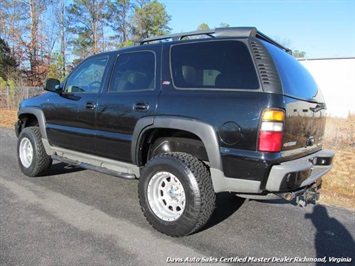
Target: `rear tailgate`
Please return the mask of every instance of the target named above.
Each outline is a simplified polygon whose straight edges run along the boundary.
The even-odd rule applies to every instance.
[[[292,97],[285,96],[286,108],[286,112],[282,147],[282,151],[289,151],[287,154],[296,156],[297,157],[312,153],[321,149],[322,147],[322,142],[324,134],[326,114],[325,113],[325,104],[323,101],[313,102],[291,98]],[[299,154],[299,156],[295,155]]]
[[[325,114],[326,105],[322,94],[311,74],[292,56],[278,48],[271,45],[267,44],[265,45],[272,57],[279,74],[282,86],[282,92],[286,110],[282,145],[281,149],[283,153],[283,160],[295,159],[315,152],[321,149],[325,126],[326,112]]]

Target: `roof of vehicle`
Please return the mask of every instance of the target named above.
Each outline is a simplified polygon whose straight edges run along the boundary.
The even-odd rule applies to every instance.
[[[134,45],[141,45],[155,43],[160,42],[179,41],[190,38],[213,38],[244,37],[246,38],[251,37],[255,37],[262,40],[266,41],[276,46],[290,54],[292,54],[292,49],[287,48],[256,29],[255,27],[228,27],[224,28],[219,28],[208,30],[188,32],[183,33],[171,34],[142,39],[137,41]]]

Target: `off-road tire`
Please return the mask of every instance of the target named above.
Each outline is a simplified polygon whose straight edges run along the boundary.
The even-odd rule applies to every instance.
[[[19,136],[17,146],[18,162],[21,170],[26,176],[34,177],[42,175],[49,169],[52,164],[52,160],[50,156],[46,154],[42,141],[40,132],[38,127],[27,127],[22,130]]]
[[[195,232],[205,225],[210,218],[214,210],[216,198],[213,188],[210,172],[205,164],[192,155],[178,152],[179,153],[169,153],[161,154],[153,158],[147,163],[142,172],[139,183],[139,199],[142,210],[149,223],[157,230],[167,235],[174,237],[178,237],[188,235]],[[180,187],[179,191],[183,191],[185,202],[179,203],[177,209],[182,208],[180,215],[177,211],[169,213],[168,204],[164,205],[166,201],[169,201],[171,195],[166,191],[165,184],[172,186],[168,175],[176,179],[173,183],[176,187]],[[157,189],[152,192],[152,187]],[[162,213],[157,206],[162,208]],[[155,182],[157,178],[160,183]],[[163,195],[168,194],[169,196]]]

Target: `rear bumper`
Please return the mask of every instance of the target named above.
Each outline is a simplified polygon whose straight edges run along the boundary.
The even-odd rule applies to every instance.
[[[322,150],[311,155],[295,160],[287,162],[282,163],[278,165],[273,166],[269,174],[265,189],[270,192],[285,192],[298,190],[301,188],[309,186],[314,183],[324,175],[331,170],[332,166],[332,162],[335,152],[331,150]]]

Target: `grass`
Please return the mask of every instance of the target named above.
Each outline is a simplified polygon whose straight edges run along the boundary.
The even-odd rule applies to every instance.
[[[355,209],[355,170],[354,172],[355,164],[355,152],[348,150],[336,150],[337,153],[333,163],[333,168],[323,179],[320,202],[332,205],[335,205],[348,208]]]
[[[14,124],[17,120],[17,110],[13,109],[9,109],[11,110],[0,108],[0,126],[2,127],[14,129]]]
[[[326,149],[332,149],[336,151],[336,155],[333,164],[333,168],[323,179],[323,183],[321,191],[321,203],[353,209],[355,210],[355,130],[355,115],[350,115],[347,119],[328,117],[325,134],[324,147]],[[15,121],[17,120],[17,110],[0,109],[0,126],[13,129]]]
[[[346,119],[330,117],[327,118],[326,130],[325,133],[324,148],[328,149],[332,149],[336,151],[336,155],[333,162],[333,168],[323,179],[323,184],[321,194],[321,202],[326,204],[335,205],[348,208],[355,209],[355,115],[349,115]]]

